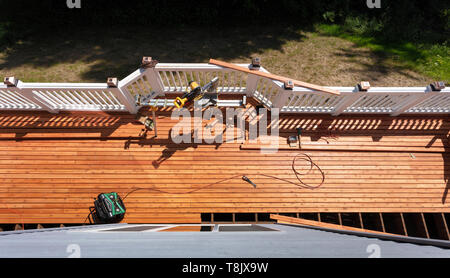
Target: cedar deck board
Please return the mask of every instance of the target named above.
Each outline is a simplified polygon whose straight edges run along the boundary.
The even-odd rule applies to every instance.
[[[241,143],[207,144],[175,144],[169,140],[170,129],[178,122],[170,119],[171,108],[158,111],[158,138],[153,138],[153,132],[147,132],[147,138],[138,137],[143,127],[135,121],[135,116],[123,113],[85,112],[63,112],[55,115],[44,112],[0,112],[0,223],[32,223],[83,223],[96,194],[114,190],[123,195],[137,186],[160,190],[142,190],[129,195],[125,202],[128,209],[124,222],[131,223],[200,223],[200,213],[383,212],[450,212],[448,192],[450,171],[449,134],[450,121],[448,116],[405,116],[399,117],[346,115],[335,117],[324,115],[280,115],[280,143],[285,142],[287,136],[295,134],[295,127],[303,127],[302,143],[330,142],[307,152],[326,174],[325,184],[313,190],[259,175],[264,174],[286,179],[292,182],[297,181],[291,170],[292,159],[300,150],[287,150],[265,155],[257,150],[240,149]],[[303,178],[306,183],[317,183],[320,179],[319,172],[315,171]],[[239,179],[243,173],[258,185],[256,189]],[[336,146],[350,149],[347,151],[335,151]],[[231,176],[238,176],[225,182],[216,183]],[[298,163],[299,172],[308,165]],[[349,151],[358,147],[361,151]],[[413,152],[414,160],[407,151]],[[406,152],[391,152],[396,149]]]

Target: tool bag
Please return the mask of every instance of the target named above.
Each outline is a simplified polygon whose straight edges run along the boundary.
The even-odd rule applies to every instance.
[[[95,209],[97,218],[100,223],[116,223],[121,221],[124,217],[126,210],[125,206],[120,196],[115,192],[109,193],[103,193],[99,194],[94,202]]]

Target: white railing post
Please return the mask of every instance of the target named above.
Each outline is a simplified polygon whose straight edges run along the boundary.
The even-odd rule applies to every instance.
[[[281,88],[277,91],[279,91],[276,101],[274,101],[273,106],[273,107],[278,108],[281,110],[284,105],[285,105],[289,97],[293,95],[293,90],[286,90],[282,88]]]
[[[136,114],[138,110],[137,107],[135,99],[132,96],[125,88],[121,89],[119,86],[119,82],[118,79],[114,77],[111,77],[107,79],[106,87],[109,89],[113,92],[115,92],[115,94],[119,100],[121,104],[123,104],[128,112],[132,114]]]
[[[161,79],[159,74],[155,67],[153,68],[149,68],[145,69],[145,73],[144,73],[147,77],[150,84],[150,85],[155,92],[156,94],[151,98],[158,96],[163,96],[164,94],[164,86]]]
[[[365,92],[362,92],[360,91],[355,87],[354,91],[353,89],[353,94],[346,97],[342,102],[337,105],[332,113],[333,116],[337,116],[339,115],[346,109],[351,105],[357,101]]]
[[[45,110],[51,113],[57,113],[60,111],[59,110],[49,105],[48,102],[40,98],[40,97],[33,93],[33,90],[28,88],[23,88],[25,83],[19,80],[18,79],[17,88],[18,88],[20,93],[23,97],[41,107]]]
[[[409,101],[401,105],[394,110],[390,115],[393,116],[397,116],[403,113],[409,109],[413,107],[431,97],[437,94],[438,92],[433,91],[430,86],[428,86],[423,94],[417,95],[416,96],[416,97]]]
[[[112,91],[116,91],[117,94],[116,95],[120,101],[125,107],[129,113],[134,114],[136,114],[138,111],[135,100],[128,91],[120,89],[119,87],[115,88],[111,88]]]
[[[249,74],[248,73],[246,84],[246,94],[248,97],[252,97],[256,91],[259,78],[257,75]]]

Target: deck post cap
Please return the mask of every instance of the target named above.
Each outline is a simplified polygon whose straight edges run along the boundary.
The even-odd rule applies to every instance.
[[[141,66],[144,68],[154,68],[158,62],[157,60],[153,60],[152,57],[144,56],[142,59]]]
[[[360,91],[365,91],[369,90],[371,86],[369,81],[361,81],[357,86]]]
[[[118,79],[115,77],[108,77],[107,79],[107,83],[108,87],[117,87],[118,85]]]
[[[14,76],[10,76],[12,77],[4,77],[4,84],[8,86],[16,86],[17,82],[17,81]]]
[[[284,83],[284,89],[287,90],[293,90],[294,86],[294,84],[292,80],[286,80]]]
[[[249,68],[252,70],[259,70],[259,69],[261,65],[261,59],[258,57],[253,57],[251,60],[251,64]]]
[[[436,81],[430,84],[429,85],[432,91],[440,91],[444,89],[445,89],[445,83],[442,81]]]

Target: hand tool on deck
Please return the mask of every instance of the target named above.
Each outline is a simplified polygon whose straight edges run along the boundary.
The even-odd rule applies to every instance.
[[[272,74],[264,72],[253,70],[230,63],[225,62],[213,59],[210,59],[209,62],[211,64],[236,70],[251,74],[257,75],[263,77],[287,83],[290,81],[295,85],[313,90],[331,94],[334,95],[340,95],[340,92],[336,90],[309,83],[303,82],[304,81],[293,80],[285,77]]]
[[[245,181],[249,183],[255,188],[257,187],[256,184],[251,181],[248,177],[244,175],[243,177],[242,175],[242,179]]]
[[[150,130],[154,130],[155,134],[155,137],[157,137],[156,115],[156,107],[152,106],[151,108],[152,114],[152,118],[148,117],[149,116],[142,115],[138,113],[136,117],[137,120],[144,125],[146,131]]]
[[[198,83],[194,81],[189,82],[188,92],[184,93],[181,97],[177,97],[174,102],[175,106],[178,108],[182,108],[185,106],[190,106],[196,101],[200,100],[204,98],[207,93],[209,95],[206,96],[206,100],[200,103],[203,108],[210,105],[215,105],[217,102],[217,93],[214,99],[214,94],[210,94],[215,92],[218,84],[218,77],[212,78],[212,80],[202,87]]]
[[[154,122],[150,117],[142,115],[138,115],[137,120],[144,125],[147,130],[153,130],[154,126]]]
[[[301,137],[303,129],[301,127],[296,129],[297,131],[297,136],[299,144],[299,147],[301,147]]]
[[[288,138],[288,142],[289,146],[293,148],[297,148],[297,147],[301,148],[301,140],[302,128],[297,128],[296,131],[297,131],[297,135],[290,135]]]

